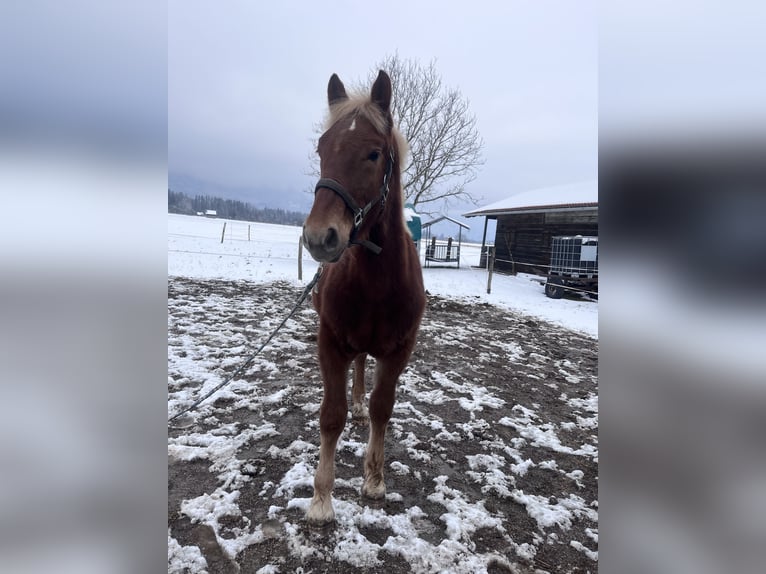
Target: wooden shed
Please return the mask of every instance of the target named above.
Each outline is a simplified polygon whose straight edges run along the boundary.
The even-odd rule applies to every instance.
[[[425,267],[431,266],[431,262],[444,263],[456,263],[458,268],[460,267],[460,255],[462,244],[462,229],[470,230],[469,226],[457,220],[447,216],[441,216],[422,225],[425,235],[426,244],[425,257]],[[435,236],[431,236],[432,226],[443,221],[448,221],[458,226],[458,242],[457,246],[453,246],[453,238],[450,236],[446,242],[438,242]]]
[[[508,198],[464,214],[465,217],[485,216],[484,235],[482,241],[482,254],[480,266],[486,267],[486,240],[487,224],[490,219],[497,220],[495,235],[495,270],[512,273],[520,272],[547,275],[551,255],[552,237],[573,235],[598,236],[598,182],[594,181],[537,189],[517,194]]]

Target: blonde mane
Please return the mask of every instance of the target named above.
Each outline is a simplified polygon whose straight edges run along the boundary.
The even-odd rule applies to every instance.
[[[340,120],[349,117],[362,117],[368,120],[379,134],[386,135],[387,131],[387,120],[379,106],[372,101],[369,96],[355,93],[346,98],[331,104],[323,129],[327,130]],[[397,155],[401,172],[405,169],[407,163],[409,148],[407,141],[395,126],[391,128],[397,149]]]

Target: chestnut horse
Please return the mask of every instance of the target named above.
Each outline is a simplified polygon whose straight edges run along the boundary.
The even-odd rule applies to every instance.
[[[349,96],[337,75],[332,74],[328,86],[329,115],[326,130],[318,142],[321,178],[316,185],[314,205],[303,227],[303,243],[310,253],[324,268],[312,299],[319,315],[318,354],[324,392],[320,410],[320,455],[314,482],[314,494],[306,516],[309,524],[320,525],[332,522],[335,516],[331,496],[335,478],[335,455],[337,442],[347,420],[347,378],[351,362],[355,364],[352,397],[354,418],[366,418],[369,414],[370,432],[365,460],[362,495],[372,499],[385,498],[384,465],[384,442],[387,425],[392,413],[397,382],[411,356],[425,303],[425,296],[418,254],[404,220],[400,169],[407,145],[394,126],[390,107],[392,95],[391,80],[385,72],[380,71],[368,97]],[[369,410],[365,409],[364,364],[368,354],[376,359]]]

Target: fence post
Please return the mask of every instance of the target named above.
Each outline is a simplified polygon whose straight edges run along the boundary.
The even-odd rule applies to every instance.
[[[250,241],[251,236],[250,232],[251,228],[250,224],[248,224],[248,241]]]
[[[487,294],[491,294],[491,288],[492,276],[494,267],[495,251],[495,246],[488,246],[488,258],[487,262],[488,270]]]
[[[221,238],[221,243],[225,242],[224,241],[224,239],[226,228],[226,222],[224,221],[222,233]]]
[[[303,238],[299,237],[298,246],[298,279],[302,281],[302,239]]]

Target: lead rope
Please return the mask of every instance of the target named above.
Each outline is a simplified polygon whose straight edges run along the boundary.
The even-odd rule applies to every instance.
[[[188,413],[216,392],[228,384],[233,380],[250,365],[255,358],[294,314],[306,298],[318,281],[322,272],[321,264],[315,275],[305,288],[298,301],[287,315],[278,326],[260,346],[255,352],[250,355],[247,359],[230,377],[192,404],[168,419],[169,424],[184,414]],[[173,428],[181,428],[179,427],[170,427]]]

